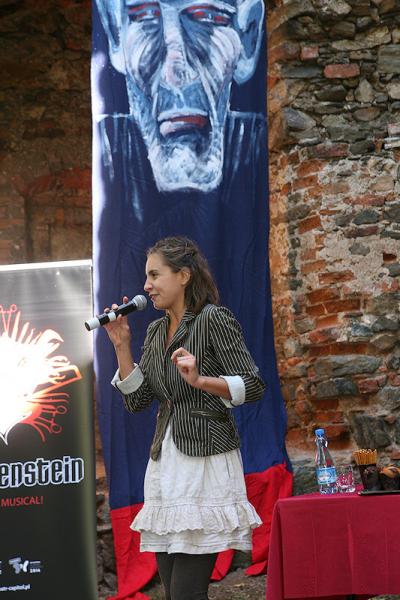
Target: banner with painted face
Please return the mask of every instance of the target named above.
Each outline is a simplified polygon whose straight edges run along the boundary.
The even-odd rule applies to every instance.
[[[0,267],[0,596],[29,599],[47,598],[96,600],[97,594],[95,468],[94,462],[92,345],[82,322],[92,310],[91,261],[64,262]]]
[[[262,0],[149,0],[93,0],[92,106],[93,118],[94,270],[97,313],[125,295],[130,297],[142,292],[147,248],[166,235],[184,234],[196,241],[208,259],[220,291],[222,303],[231,309],[242,325],[246,341],[268,385],[263,401],[234,410],[241,436],[244,467],[248,478],[267,477],[258,493],[266,527],[256,530],[254,540],[264,540],[254,553],[254,572],[265,570],[269,530],[268,521],[276,495],[290,493],[291,478],[284,444],[286,417],[277,374],[274,351],[268,253],[268,169],[267,165],[265,8]],[[119,396],[109,385],[116,368],[114,352],[103,330],[96,335],[97,398],[105,461],[109,479],[112,514],[118,517],[118,537],[124,531],[123,514],[128,520],[143,500],[143,478],[153,431],[156,406],[138,415],[126,414]],[[153,308],[131,317],[134,357],[139,357],[148,322],[160,316]],[[127,531],[126,549],[134,542]],[[267,479],[280,472],[273,485]],[[128,584],[119,594],[131,592]]]
[[[231,89],[234,82],[240,87],[255,74],[259,56],[263,31],[264,6],[262,0],[191,2],[184,0],[160,2],[137,2],[129,0],[98,0],[97,5],[102,24],[106,32],[109,58],[114,69],[125,77],[127,102],[125,111],[138,128],[146,149],[156,187],[161,192],[178,192],[185,189],[206,192],[214,191],[222,181],[224,162],[239,164],[243,130],[235,132],[234,121],[243,117],[254,121],[255,113],[265,111],[261,103],[245,115],[231,113]],[[121,123],[121,115],[115,116],[115,106],[105,107],[106,113],[111,112],[117,128]],[[233,155],[225,158],[227,136],[232,135]],[[131,159],[131,149],[125,143],[121,149],[126,160]],[[137,179],[143,174],[138,164],[134,172]],[[106,150],[108,136],[104,133],[101,138]]]

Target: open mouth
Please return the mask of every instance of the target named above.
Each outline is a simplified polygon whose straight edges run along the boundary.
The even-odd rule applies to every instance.
[[[175,134],[184,133],[193,130],[202,130],[208,128],[209,120],[207,116],[203,114],[180,114],[182,115],[166,116],[160,115],[159,121],[160,123],[160,134],[164,137]]]

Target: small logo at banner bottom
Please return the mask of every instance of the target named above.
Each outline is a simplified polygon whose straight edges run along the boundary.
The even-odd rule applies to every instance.
[[[9,560],[9,564],[13,567],[15,573],[17,574],[24,573],[28,573],[29,560],[22,561],[21,557],[17,557]]]
[[[13,569],[15,574],[19,575],[20,574],[28,574],[26,573],[34,574],[41,573],[42,569],[41,561],[36,560],[32,561],[24,559],[20,557],[16,557],[8,560],[9,564]]]
[[[41,562],[39,561],[30,561],[29,568],[29,572],[33,574],[34,573],[40,573],[42,569]]]
[[[81,374],[77,366],[72,364],[66,356],[54,355],[64,340],[53,328],[38,333],[28,322],[21,324],[21,313],[13,303],[6,311],[0,304],[0,438],[7,445],[10,431],[20,423],[32,426],[45,442],[47,434],[58,434],[63,430],[56,418],[66,413],[69,395],[59,390],[69,384],[82,378]]]

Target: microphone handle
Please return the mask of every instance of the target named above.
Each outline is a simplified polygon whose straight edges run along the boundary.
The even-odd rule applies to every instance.
[[[115,310],[111,310],[110,312],[114,312],[117,316],[121,315],[125,316],[127,314],[136,310],[137,310],[137,304],[134,298],[133,299],[126,303],[119,306]]]
[[[85,322],[85,326],[88,331],[95,329],[108,323],[115,320],[120,315],[125,315],[138,309],[137,304],[134,297],[132,300],[125,304],[120,305],[115,309],[107,313],[104,313]]]

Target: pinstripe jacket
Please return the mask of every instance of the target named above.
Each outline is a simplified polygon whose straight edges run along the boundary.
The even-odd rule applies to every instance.
[[[148,328],[139,367],[142,374],[138,388],[133,392],[124,395],[124,405],[129,412],[137,412],[148,406],[154,398],[158,399],[159,405],[156,429],[150,454],[154,461],[158,457],[168,423],[171,419],[172,437],[178,449],[184,454],[203,457],[232,450],[239,447],[240,443],[238,433],[230,410],[221,398],[193,387],[186,383],[171,360],[171,353],[179,347],[183,347],[196,357],[199,373],[205,376],[217,377],[222,376],[240,376],[244,384],[246,402],[260,399],[265,386],[258,373],[257,368],[245,345],[240,326],[230,311],[226,308],[209,304],[197,315],[188,311],[184,315],[180,324],[169,346],[165,350],[165,342],[170,318],[166,316],[151,323]]]

